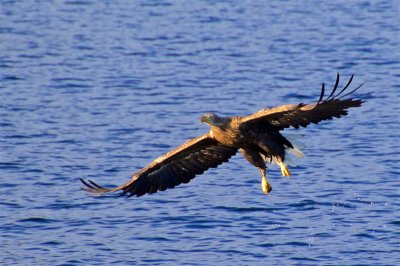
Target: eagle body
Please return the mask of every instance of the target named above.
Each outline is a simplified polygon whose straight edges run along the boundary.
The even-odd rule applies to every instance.
[[[243,125],[243,121],[247,118],[236,116],[236,117],[218,118],[226,121],[221,125],[211,125],[210,136],[219,142],[224,145],[239,149],[244,156],[249,162],[257,167],[259,166],[263,155],[269,158],[276,157],[282,161],[284,161],[285,155],[285,145],[293,149],[293,145],[276,129],[265,127],[260,127],[249,125]],[[254,155],[260,152],[260,156]],[[217,115],[213,114],[211,115],[215,116]]]
[[[261,185],[262,191],[266,194],[270,193],[272,187],[266,177],[267,163],[275,162],[280,168],[283,176],[290,176],[290,172],[286,164],[286,156],[289,150],[300,157],[304,154],[281,133],[284,129],[291,127],[296,128],[305,127],[312,123],[317,124],[321,121],[336,118],[347,115],[349,108],[358,107],[364,102],[360,99],[355,99],[348,96],[360,88],[362,84],[349,92],[346,91],[353,79],[353,75],[344,87],[338,92],[339,80],[339,73],[336,82],[329,95],[325,98],[325,84],[322,84],[319,100],[313,103],[306,104],[302,103],[285,105],[264,109],[247,116],[222,117],[212,113],[205,113],[200,120],[211,128],[207,133],[189,140],[177,148],[161,156],[148,165],[132,175],[131,179],[123,185],[113,188],[105,188],[92,181],[81,180],[84,185],[84,190],[94,193],[104,193],[118,191],[122,191],[122,195],[133,196],[141,196],[172,188],[182,183],[187,183],[196,176],[229,160],[233,156],[240,151],[247,161],[259,169],[262,179]]]

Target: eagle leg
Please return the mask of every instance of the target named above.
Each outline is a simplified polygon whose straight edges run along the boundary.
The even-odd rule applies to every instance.
[[[265,154],[265,155],[254,149],[254,147],[252,148],[241,148],[240,150],[241,152],[244,156],[247,161],[258,168],[262,176],[262,180],[261,184],[262,190],[265,194],[269,194],[272,189],[272,187],[270,183],[269,183],[267,179],[266,174],[267,169],[266,164],[267,159],[270,159],[266,156],[269,154]]]
[[[264,168],[259,168],[260,172],[262,176],[262,180],[261,184],[262,190],[264,193],[265,194],[269,194],[271,192],[272,188],[271,184],[268,181],[266,175],[266,169]]]
[[[279,167],[280,167],[282,175],[285,176],[290,176],[291,174],[287,166],[284,161],[285,150],[276,144],[272,142],[271,142],[267,145],[263,143],[259,143],[258,146],[268,154],[271,154],[271,157],[272,161],[276,162]],[[271,145],[273,148],[272,150],[270,147]]]

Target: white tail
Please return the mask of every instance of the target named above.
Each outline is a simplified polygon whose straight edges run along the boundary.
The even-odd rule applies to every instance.
[[[293,145],[293,149],[285,146],[285,160],[286,164],[292,166],[296,166],[296,159],[295,157],[299,158],[303,158],[305,154],[301,151],[305,146],[306,145],[299,140],[305,136],[301,134],[283,134],[284,137],[289,140],[289,142]]]

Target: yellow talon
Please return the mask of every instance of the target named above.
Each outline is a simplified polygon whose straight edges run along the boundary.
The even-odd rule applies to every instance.
[[[285,176],[291,176],[291,174],[287,166],[284,162],[278,161],[278,165],[280,166],[282,175]]]
[[[262,185],[261,183],[262,190],[264,194],[269,194],[272,189],[272,187],[270,183],[269,183],[265,177],[263,177],[262,180]]]

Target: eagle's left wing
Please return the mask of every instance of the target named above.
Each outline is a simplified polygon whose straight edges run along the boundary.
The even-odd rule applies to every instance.
[[[242,119],[242,126],[248,127],[257,126],[255,127],[270,126],[276,129],[281,130],[285,128],[294,127],[294,128],[305,127],[311,123],[317,124],[323,120],[329,120],[335,117],[340,117],[348,114],[347,108],[358,107],[364,102],[360,99],[344,98],[360,88],[363,84],[349,92],[346,91],[350,84],[353,78],[353,74],[345,87],[335,94],[339,84],[339,75],[338,73],[335,85],[329,96],[324,99],[325,89],[325,85],[322,84],[321,94],[319,99],[316,103],[306,104],[305,103],[284,105],[268,109],[264,109]]]

